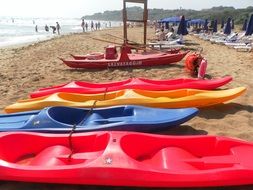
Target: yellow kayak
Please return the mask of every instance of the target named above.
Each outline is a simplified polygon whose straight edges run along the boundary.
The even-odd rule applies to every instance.
[[[7,113],[11,113],[24,111],[37,110],[41,109],[45,107],[54,106],[67,106],[84,108],[97,107],[103,107],[119,105],[124,105],[128,104],[133,105],[139,105],[151,107],[166,108],[176,108],[199,107],[203,107],[217,104],[225,102],[235,98],[241,95],[246,89],[245,87],[239,87],[234,89],[224,90],[212,91],[189,89],[183,89],[168,91],[156,91],[134,90],[123,90],[114,92],[110,92],[101,94],[80,94],[62,93],[58,93],[51,95],[43,97],[25,100],[21,100],[14,104],[6,107],[5,110]]]

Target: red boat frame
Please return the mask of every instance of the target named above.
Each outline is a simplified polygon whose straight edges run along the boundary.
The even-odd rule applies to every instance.
[[[189,51],[174,53],[164,53],[142,54],[128,54],[129,49],[122,47],[121,49],[121,53],[119,54],[117,59],[113,59],[109,60],[108,59],[88,60],[87,59],[81,60],[67,60],[60,58],[63,62],[63,63],[72,68],[76,68],[95,69],[103,69],[121,67],[135,67],[148,66],[165,65],[178,62],[182,60]]]

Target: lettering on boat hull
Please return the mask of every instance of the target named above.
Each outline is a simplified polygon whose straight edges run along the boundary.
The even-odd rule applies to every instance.
[[[131,66],[135,66],[142,65],[142,61],[128,61],[126,62],[112,62],[108,63],[108,67],[118,67]]]

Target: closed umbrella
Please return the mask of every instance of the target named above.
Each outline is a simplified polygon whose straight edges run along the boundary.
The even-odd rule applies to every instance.
[[[221,29],[225,28],[224,27],[224,20],[222,18],[221,25]]]
[[[204,25],[204,31],[208,32],[208,20],[206,18]]]
[[[187,27],[187,23],[186,23],[184,15],[181,17],[181,18],[178,28],[177,34],[180,35],[180,39],[179,43],[183,43],[183,36],[188,34]]]
[[[187,26],[184,15],[181,17],[181,21],[180,21],[177,33],[179,35],[187,35],[188,34],[187,27]]]
[[[253,33],[253,14],[252,14],[248,23],[245,35],[252,35]]]
[[[232,29],[234,29],[234,19],[232,19],[231,28]]]
[[[228,18],[226,24],[224,31],[224,34],[228,34],[227,35],[231,34],[231,18]]]
[[[216,33],[217,31],[217,20],[214,20],[213,27],[213,32]]]
[[[248,20],[246,19],[245,19],[242,29],[242,31],[246,31],[247,25]]]

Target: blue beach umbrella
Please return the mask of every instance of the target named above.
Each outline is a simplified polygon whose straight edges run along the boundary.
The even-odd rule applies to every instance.
[[[224,27],[224,20],[222,18],[221,25],[221,29],[225,28]]]
[[[177,34],[180,35],[187,35],[188,34],[187,27],[187,23],[186,23],[184,15],[181,17],[181,20],[179,24]]]
[[[206,31],[207,33],[208,29],[208,20],[206,18],[204,25],[204,31]]]
[[[252,14],[248,23],[245,35],[252,35],[253,33],[253,14]]]
[[[217,20],[215,18],[213,25],[213,32],[216,33],[217,31]]]
[[[232,19],[231,25],[231,29],[234,29],[234,19]]]
[[[228,18],[226,24],[224,31],[224,34],[228,34],[227,35],[231,34],[231,18]]]
[[[246,19],[245,19],[242,29],[242,31],[246,31],[247,25],[248,20]]]

